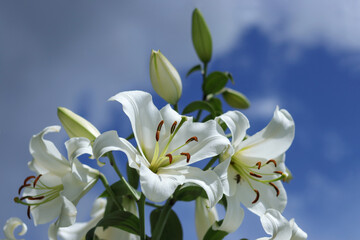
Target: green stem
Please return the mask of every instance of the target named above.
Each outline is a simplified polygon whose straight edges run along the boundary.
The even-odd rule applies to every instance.
[[[141,240],[145,240],[146,239],[145,228],[145,198],[144,194],[141,194],[141,196],[139,200],[137,202],[139,216],[140,224],[140,236]]]
[[[178,103],[177,103],[173,105],[175,111],[178,112]]]
[[[205,101],[206,101],[206,94],[204,92],[204,85],[206,80],[207,72],[207,63],[203,63],[203,69],[202,74],[203,80],[202,87],[203,95],[202,100]],[[201,116],[202,112],[202,110],[200,109],[197,114],[197,115],[195,119],[196,122],[198,122]]]
[[[111,166],[112,166],[119,177],[125,184],[131,193],[133,197],[137,200],[141,199],[140,198],[139,194],[136,191],[127,181],[123,176],[120,171],[117,165],[113,155],[112,152],[108,152],[107,155],[110,161]]]
[[[158,220],[153,233],[152,240],[158,240],[160,239],[164,228],[170,213],[170,211],[176,200],[169,198],[165,204],[162,209]]]
[[[100,173],[99,177],[103,184],[106,190],[110,196],[112,199],[113,197],[114,202],[119,209],[122,210],[123,210],[123,207],[118,202],[116,198],[114,193],[109,185],[107,180],[105,176],[101,173]]]
[[[161,208],[163,206],[149,202],[145,202],[146,205],[157,208]]]
[[[214,156],[207,164],[203,169],[205,171],[209,169],[215,162],[217,160],[218,156]]]

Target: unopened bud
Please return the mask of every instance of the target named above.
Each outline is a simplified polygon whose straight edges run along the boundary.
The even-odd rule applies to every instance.
[[[192,39],[195,50],[198,56],[202,62],[206,63],[210,61],[212,54],[212,41],[210,32],[205,20],[201,13],[198,9],[193,10],[192,21]]]
[[[70,138],[77,137],[83,137],[87,138],[92,141],[96,139],[100,134],[100,133],[95,126],[94,126],[88,121],[82,117],[76,114],[70,110],[66,108],[62,107],[58,107],[58,112],[57,110],[58,117]]]
[[[232,107],[240,109],[244,109],[249,108],[250,104],[249,100],[241,93],[232,89],[227,88],[226,87],[222,93],[222,95],[225,101]]]
[[[160,51],[154,51],[153,49],[150,58],[150,78],[154,89],[160,97],[161,97],[166,101],[171,104],[176,104],[181,96],[182,92],[182,84],[181,79],[177,71],[173,65],[169,61]]]

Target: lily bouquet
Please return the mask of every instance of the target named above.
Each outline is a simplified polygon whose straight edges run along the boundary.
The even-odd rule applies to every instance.
[[[285,165],[285,153],[294,139],[295,127],[292,117],[285,109],[275,108],[273,118],[265,128],[250,137],[246,132],[250,125],[245,115],[237,110],[223,112],[221,96],[227,104],[235,109],[245,109],[250,106],[248,99],[241,93],[226,87],[228,81],[234,82],[231,73],[216,71],[209,73],[207,68],[212,56],[212,43],[210,31],[200,11],[195,9],[192,16],[192,39],[195,50],[201,62],[189,70],[187,76],[197,71],[201,71],[203,99],[187,104],[180,115],[178,104],[182,94],[182,82],[176,69],[160,51],[152,51],[150,59],[150,78],[155,91],[169,104],[159,110],[153,103],[151,94],[141,91],[127,91],[119,93],[109,99],[120,103],[131,124],[133,134],[123,139],[116,131],[100,132],[87,120],[65,108],[58,108],[58,117],[70,138],[65,144],[67,151],[67,158],[63,157],[52,142],[44,138],[46,134],[60,131],[60,126],[49,126],[30,139],[30,153],[34,159],[27,164],[34,174],[28,177],[20,184],[15,202],[26,206],[28,217],[33,220],[35,225],[49,223],[48,239],[153,239],[182,239],[182,231],[181,222],[172,208],[179,201],[195,201],[195,220],[198,239],[211,240],[222,239],[240,227],[244,217],[243,206],[258,216],[267,234],[271,235],[260,239],[307,239],[307,234],[299,228],[293,218],[289,221],[281,215],[287,203],[287,196],[282,182],[290,182],[291,174]],[[77,211],[76,206],[80,199],[99,181],[104,185],[105,191],[94,201],[90,222],[76,222]],[[22,230],[18,235],[23,236],[27,230],[26,224],[18,218],[10,218],[4,227],[5,239],[15,239],[14,229],[20,226]],[[110,185],[100,169],[108,162],[101,159],[108,158],[109,163],[118,177],[118,181]],[[124,161],[114,157],[113,151],[125,152],[128,164],[126,178],[118,167],[118,161]],[[77,159],[85,153],[98,161],[98,169],[91,168]],[[147,236],[145,229],[145,207],[153,208],[150,216],[151,236]],[[226,211],[224,219],[219,219],[215,205],[222,205]],[[206,166],[201,169],[193,164],[202,161],[206,162]]]

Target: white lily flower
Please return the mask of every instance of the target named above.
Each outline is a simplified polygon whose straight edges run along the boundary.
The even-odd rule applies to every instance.
[[[96,226],[97,223],[103,218],[107,201],[105,198],[99,198],[95,200],[91,214],[91,221],[87,222],[76,223],[68,227],[58,228],[53,224],[49,227],[49,240],[56,240],[58,234],[62,239],[71,240],[85,240],[86,235],[89,230]],[[95,229],[95,234],[99,239],[114,240],[120,239],[129,240],[137,240],[141,238],[138,236],[114,227],[108,227],[105,231],[102,226]],[[136,215],[137,215],[136,205],[134,200],[131,200],[125,197],[122,203],[125,211],[128,211]]]
[[[301,229],[298,226],[292,218],[289,222],[288,220],[282,216],[280,212],[274,209],[268,209],[265,214],[260,217],[261,222],[266,233],[272,236],[268,237],[259,238],[258,240],[282,240],[286,239],[293,240],[307,240],[307,234]]]
[[[216,173],[213,170],[203,171],[199,168],[187,166],[193,163],[216,155],[222,152],[230,143],[224,135],[222,130],[216,122],[212,120],[205,123],[194,123],[191,117],[185,117],[180,115],[168,105],[167,105],[159,111],[153,103],[151,95],[145,92],[139,91],[131,91],[127,92],[122,92],[109,99],[120,102],[123,106],[123,110],[130,119],[138,149],[132,146],[127,140],[118,137],[116,132],[112,131],[104,133],[97,138],[94,143],[94,154],[97,159],[107,152],[117,150],[125,152],[128,158],[130,167],[135,168],[139,172],[141,188],[146,197],[152,201],[157,202],[161,202],[169,198],[178,186],[188,182],[198,184],[207,192],[211,207],[221,198],[223,192],[220,180]]]
[[[287,195],[280,180],[286,177],[286,169],[284,161],[285,157],[285,152],[290,146],[294,138],[295,126],[291,115],[284,109],[280,110],[277,106],[272,120],[264,129],[252,136],[246,138],[246,131],[249,127],[248,119],[241,113],[237,111],[230,111],[217,118],[227,125],[231,132],[232,136],[232,145],[233,151],[223,154],[223,158],[227,158],[231,157],[231,161],[228,170],[227,180],[224,187],[229,189],[227,194],[228,207],[223,224],[218,229],[229,232],[235,231],[240,226],[244,213],[240,206],[239,202],[243,203],[249,210],[260,216],[264,214],[267,209],[271,208],[276,209],[282,212],[286,205],[287,201]]]
[[[14,236],[14,230],[20,226],[21,226],[21,230],[18,234],[19,236],[23,236],[27,231],[27,225],[20,219],[16,217],[12,217],[8,219],[3,229],[5,237],[5,239],[3,240],[14,240],[18,239]]]
[[[200,197],[199,196],[196,200],[195,211],[195,220],[196,228],[198,239],[203,239],[203,238],[208,230],[215,222],[219,220],[216,208],[215,207],[209,207],[209,202],[207,199]]]
[[[65,143],[70,157],[70,161],[66,160],[51,141],[43,139],[44,135],[50,132],[59,132],[60,126],[52,126],[46,128],[38,134],[33,136],[30,142],[30,152],[34,159],[28,163],[30,169],[35,172],[38,176],[30,176],[25,179],[23,184],[19,189],[19,196],[24,189],[22,198],[15,197],[15,201],[28,206],[28,216],[30,219],[30,212],[33,217],[35,225],[50,222],[57,217],[56,226],[63,227],[71,225],[75,222],[77,211],[75,206],[83,195],[85,195],[93,186],[97,182],[99,175],[98,171],[80,163],[76,157],[84,153],[92,154],[90,140],[83,138],[74,138]],[[73,147],[73,144],[84,146],[79,150]],[[79,144],[79,142],[86,142],[89,144]]]

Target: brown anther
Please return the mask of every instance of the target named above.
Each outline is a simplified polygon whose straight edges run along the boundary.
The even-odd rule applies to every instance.
[[[179,154],[182,154],[180,155],[186,156],[186,162],[189,163],[191,155],[188,153],[183,152]]]
[[[234,179],[236,180],[237,184],[240,182],[241,178],[240,174],[237,174]]]
[[[194,141],[198,142],[198,138],[195,136],[194,136],[190,138],[186,141],[186,145],[187,144],[190,142]]]
[[[36,178],[33,183],[33,187],[35,188],[37,183],[42,175],[43,174],[39,174]]]
[[[169,158],[169,162],[171,165],[173,158],[171,154],[170,154],[165,155]]]
[[[277,166],[277,164],[275,160],[271,159],[267,161],[266,164],[270,164],[268,163],[272,162],[276,168]]]
[[[160,133],[162,126],[164,122],[163,119],[159,124],[157,128],[156,135],[156,141],[158,142],[159,141]]]
[[[282,176],[283,172],[281,171],[274,171],[274,173],[281,174]]]
[[[279,196],[280,192],[280,191],[276,185],[274,183],[270,182],[269,184],[273,187],[274,187],[274,188],[276,191],[276,196]]]
[[[33,178],[37,178],[34,176],[31,176],[27,177],[24,181],[24,185],[26,185],[29,180]]]
[[[253,189],[256,194],[256,197],[252,203],[252,204],[256,203],[259,199],[260,195],[258,190],[254,189]]]
[[[254,165],[258,166],[258,169],[262,168],[261,167],[261,162],[258,162]]]
[[[28,206],[27,211],[27,215],[29,219],[31,219],[30,212],[30,206]]]
[[[31,184],[26,184],[22,185],[19,189],[18,192],[19,196],[21,194],[21,190],[26,187],[31,186]]]
[[[254,173],[253,172],[249,172],[250,175],[258,178],[262,178],[262,176]]]
[[[25,197],[21,197],[20,200],[21,201],[25,199],[32,200],[41,200],[45,198],[45,196],[34,197],[30,196],[23,196]]]
[[[170,133],[172,134],[174,132],[177,125],[177,121],[173,121],[175,122],[172,124]]]

